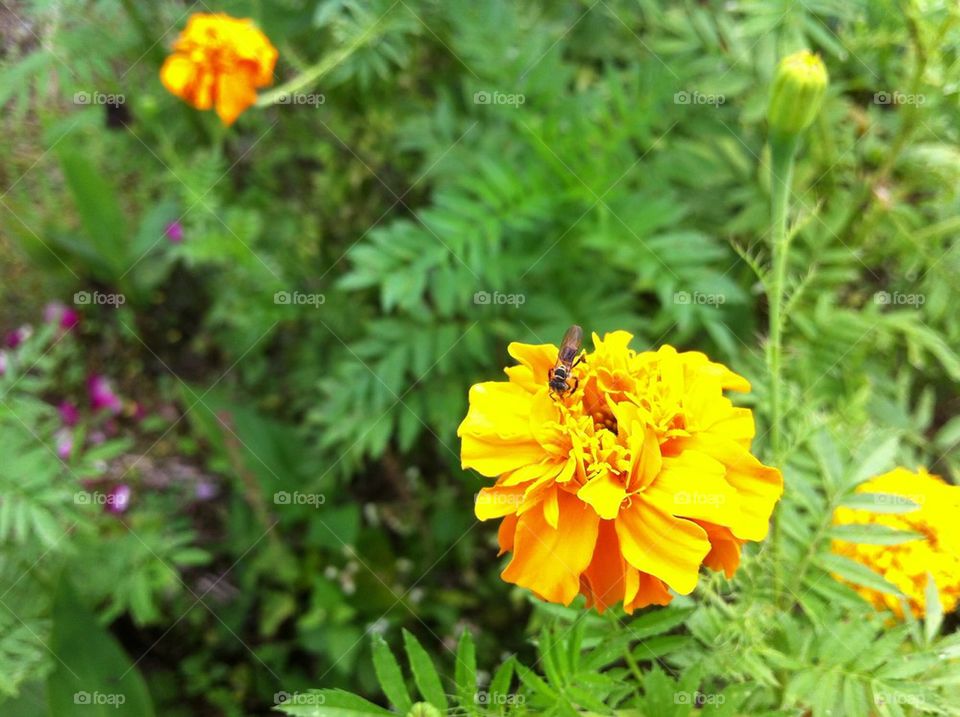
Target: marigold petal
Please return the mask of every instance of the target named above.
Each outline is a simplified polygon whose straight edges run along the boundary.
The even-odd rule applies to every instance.
[[[624,599],[627,567],[620,551],[619,541],[613,521],[600,520],[596,547],[591,561],[583,575],[588,607],[595,606],[600,613]]]
[[[703,528],[691,521],[673,517],[639,495],[633,497],[631,507],[620,511],[615,523],[624,557],[633,567],[661,579],[680,594],[689,594],[697,584],[700,563],[711,548]]]
[[[475,385],[471,388],[469,397],[470,407],[467,415],[458,428],[458,435],[462,438],[461,461],[463,469],[472,468],[487,476],[495,476],[531,465],[541,463],[545,457],[543,448],[533,437],[529,424],[530,394],[517,387],[506,383],[488,382]]]
[[[605,520],[613,520],[619,512],[621,505],[626,497],[626,491],[621,480],[607,471],[603,471],[586,482],[576,494],[579,499],[592,506],[599,516]]]
[[[526,486],[497,486],[481,488],[476,498],[475,505],[475,516],[482,521],[498,518],[517,512],[518,508],[522,502]]]
[[[504,580],[532,590],[546,600],[568,605],[579,592],[581,574],[590,563],[597,538],[599,518],[593,510],[565,491],[560,491],[558,528],[549,527],[541,510],[529,510],[519,518],[516,530],[512,558],[501,575]]]
[[[644,572],[638,572],[636,593],[629,600],[625,600],[624,609],[630,615],[634,610],[652,605],[667,605],[672,601],[673,597],[662,580]]]
[[[741,516],[737,524],[729,526],[737,537],[752,540],[763,540],[768,533],[770,516],[783,491],[783,479],[779,470],[763,464],[738,443],[706,434],[677,441],[684,450],[697,451],[712,457],[726,466],[725,480],[732,486],[738,497]]]
[[[723,571],[728,579],[732,578],[739,565],[741,552],[742,541],[735,538],[728,528],[703,521],[697,521],[706,531],[711,544],[711,550],[703,561],[706,566],[716,571]]]
[[[251,86],[247,77],[241,73],[220,74],[217,81],[215,109],[222,122],[229,127],[239,116],[245,110],[256,102],[256,92]]]
[[[511,382],[532,391],[542,388],[547,385],[549,371],[555,366],[558,355],[558,348],[550,344],[531,345],[517,342],[513,342],[508,345],[508,354],[520,363],[520,366],[508,367],[505,371]]]
[[[686,451],[677,458],[664,458],[663,469],[643,494],[645,498],[654,503],[667,513],[679,517],[704,520],[723,526],[737,526],[740,537],[746,537],[742,533],[766,533],[767,522],[757,525],[741,512],[739,495],[725,479],[726,469],[724,465],[704,454],[691,451]]]
[[[544,518],[549,526],[555,529],[558,527],[559,515],[559,498],[558,494],[559,490],[555,485],[546,491],[543,501],[543,506]]]
[[[178,97],[185,98],[190,94],[190,89],[196,80],[197,70],[196,65],[183,55],[173,54],[166,58],[161,68],[160,75],[161,82],[167,90]]]
[[[498,555],[502,555],[513,549],[515,532],[518,520],[518,515],[511,514],[504,517],[498,529],[498,539],[499,551]]]

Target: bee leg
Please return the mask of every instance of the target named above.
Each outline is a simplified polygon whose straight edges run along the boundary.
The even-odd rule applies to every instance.
[[[576,361],[572,364],[571,368],[575,367],[581,363],[586,363],[586,352],[584,351],[577,357]]]
[[[579,383],[579,382],[578,378],[574,377],[570,377],[570,379],[568,379],[568,388],[569,386],[569,381],[573,381],[573,387],[569,389],[572,392],[577,390]]]

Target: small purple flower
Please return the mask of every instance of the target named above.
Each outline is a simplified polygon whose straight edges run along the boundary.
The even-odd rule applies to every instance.
[[[56,452],[59,458],[63,461],[68,460],[71,456],[73,445],[73,436],[71,431],[66,428],[62,428],[55,434],[56,446]]]
[[[28,325],[24,325],[15,330],[8,333],[5,339],[5,343],[8,348],[13,349],[18,347],[32,335],[32,328]]]
[[[178,221],[173,221],[166,226],[164,233],[168,240],[173,244],[179,244],[183,241],[184,235],[182,224]]]
[[[65,426],[71,427],[76,425],[79,420],[79,412],[76,406],[71,401],[63,401],[59,404],[58,409],[61,419]]]
[[[57,323],[62,331],[68,331],[75,327],[80,321],[80,314],[74,309],[60,302],[49,302],[44,309],[44,320],[49,323]]]
[[[126,484],[121,483],[112,488],[107,495],[106,506],[106,511],[115,514],[122,514],[128,509],[131,497],[131,488]]]
[[[91,407],[96,411],[102,409],[106,409],[115,414],[120,413],[122,406],[120,399],[114,392],[108,380],[104,377],[100,375],[93,375],[88,378],[87,385],[91,403]]]
[[[197,500],[204,501],[210,500],[217,496],[218,491],[216,485],[213,481],[203,480],[198,482],[195,489],[195,495]]]

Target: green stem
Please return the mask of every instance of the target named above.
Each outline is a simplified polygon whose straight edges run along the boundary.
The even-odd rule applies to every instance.
[[[255,106],[262,107],[277,104],[282,98],[302,91],[311,86],[319,79],[338,66],[357,50],[361,47],[376,39],[382,33],[378,28],[379,21],[374,23],[351,41],[348,45],[338,52],[328,55],[298,75],[281,85],[267,92],[260,94]]]
[[[787,227],[790,193],[795,155],[798,139],[797,135],[771,136],[772,252],[773,273],[767,284],[769,311],[769,328],[767,348],[767,362],[770,379],[770,414],[771,450],[774,464],[778,465],[783,453],[783,425],[782,332],[784,321],[782,312],[787,270],[790,238]],[[778,602],[784,585],[783,562],[780,552],[783,540],[782,520],[779,515],[774,523],[773,547],[776,558],[776,593]]]
[[[790,239],[787,229],[789,198],[797,139],[796,134],[771,138],[772,245],[773,273],[767,287],[769,307],[769,335],[767,351],[767,359],[771,385],[771,444],[774,457],[779,459],[781,455],[783,435],[782,421],[783,417],[782,390],[782,340],[783,318],[781,314],[785,289],[789,244]]]
[[[635,691],[639,691],[644,682],[643,673],[631,652],[629,643],[623,647],[623,657],[631,673],[636,681]],[[607,619],[615,631],[619,631],[623,625],[617,617],[609,609],[606,614]]]

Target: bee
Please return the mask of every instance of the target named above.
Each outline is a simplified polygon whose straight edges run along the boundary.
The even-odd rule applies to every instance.
[[[583,360],[581,349],[583,334],[581,327],[573,324],[565,333],[561,342],[555,366],[548,373],[548,384],[552,393],[562,397],[566,393],[576,390],[579,380],[572,376],[572,369]]]

